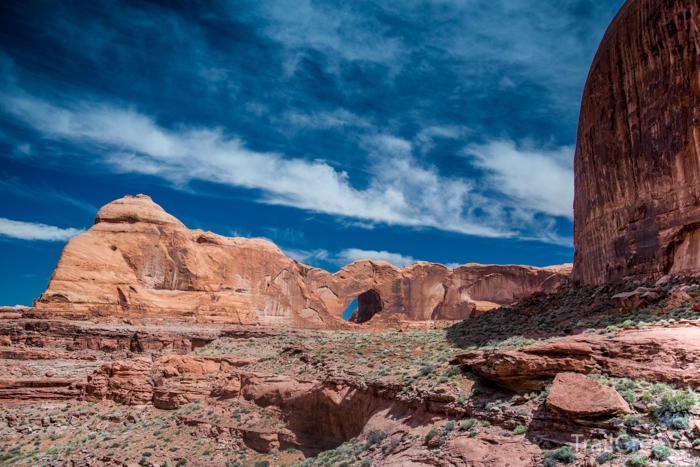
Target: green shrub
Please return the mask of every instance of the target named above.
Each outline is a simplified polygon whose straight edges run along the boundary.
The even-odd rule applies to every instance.
[[[613,455],[608,452],[604,452],[599,455],[596,458],[597,463],[602,465],[603,464],[612,460],[613,459]]]
[[[625,435],[619,437],[615,443],[615,447],[620,451],[624,453],[629,454],[636,452],[640,449],[640,444],[638,440]]]
[[[371,467],[371,461],[368,459],[366,458],[362,460],[361,465],[363,467]]]
[[[696,403],[695,395],[689,391],[677,391],[673,392],[667,392],[662,396],[661,405],[662,410],[673,414],[688,412]]]
[[[647,466],[649,462],[648,458],[640,455],[635,455],[626,461],[625,465],[628,467],[645,467]]]
[[[517,425],[519,426],[516,426],[514,430],[513,429],[514,434],[519,435],[526,433],[528,429],[527,427],[522,425]]]
[[[630,390],[624,390],[620,392],[620,394],[630,405],[635,403],[636,401],[636,396],[634,392]]]
[[[459,428],[460,431],[467,431],[471,429],[477,422],[477,420],[475,419],[467,419],[469,420],[464,420],[460,423]]]
[[[387,436],[386,432],[380,431],[375,431],[377,432],[373,432],[369,435],[365,444],[365,449],[367,449],[372,446],[376,444],[380,444]]]
[[[452,431],[455,427],[455,422],[453,421],[449,421],[446,423],[445,430],[447,432],[448,432]]]
[[[635,427],[639,425],[639,420],[637,417],[633,416],[628,416],[624,421],[624,425],[628,427]]]
[[[558,461],[566,464],[571,463],[577,458],[568,446],[563,446],[553,452],[551,456]]]
[[[187,460],[183,458],[181,458],[176,464],[177,467],[181,467],[187,465]]]
[[[269,467],[270,465],[269,461],[265,460],[261,461],[259,461],[254,464],[254,467]]]
[[[427,434],[425,438],[425,442],[427,443],[432,439],[439,434],[438,430],[436,428],[432,428]]]
[[[663,461],[667,460],[670,455],[671,451],[669,447],[664,445],[660,446],[656,446],[652,448],[652,455],[656,460]]]
[[[689,422],[687,418],[682,416],[677,416],[679,417],[674,417],[671,422],[671,425],[673,428],[685,430],[689,427]]]

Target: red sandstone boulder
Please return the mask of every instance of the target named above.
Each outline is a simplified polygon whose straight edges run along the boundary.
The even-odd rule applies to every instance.
[[[553,410],[572,419],[589,419],[612,416],[630,413],[631,411],[627,403],[614,388],[603,385],[594,379],[578,373],[560,373],[555,378],[546,401],[548,407]]]
[[[572,342],[556,342],[537,346],[528,347],[516,350],[498,350],[490,352],[473,352],[456,356],[454,360],[469,368],[477,375],[519,393],[538,392],[544,389],[556,375],[562,372],[572,372],[587,373],[595,368],[595,361],[592,357],[593,350],[589,345]]]
[[[520,393],[543,390],[559,372],[592,373],[605,373],[617,377],[625,377],[652,382],[661,382],[682,387],[700,387],[700,369],[697,364],[700,360],[700,326],[663,327],[654,326],[647,330],[635,329],[619,331],[615,337],[598,334],[581,334],[551,343],[514,349],[499,349],[488,352],[471,352],[454,356],[453,362],[470,368],[478,375]]]
[[[134,358],[126,361],[122,361],[105,364],[101,369],[88,376],[88,381],[85,388],[84,399],[89,401],[112,400],[127,405],[133,405],[150,404],[153,397],[153,384],[150,380],[150,373],[152,366],[152,360],[144,358]]]

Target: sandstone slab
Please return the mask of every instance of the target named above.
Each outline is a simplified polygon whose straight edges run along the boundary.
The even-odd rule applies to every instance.
[[[625,414],[631,412],[627,403],[614,388],[603,385],[594,379],[578,373],[560,373],[555,378],[548,395],[546,404],[550,409],[574,419],[591,419]]]

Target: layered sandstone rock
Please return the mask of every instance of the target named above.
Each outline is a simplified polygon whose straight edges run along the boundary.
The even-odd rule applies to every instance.
[[[546,401],[549,408],[573,419],[587,419],[605,417],[626,414],[631,412],[628,404],[614,388],[603,385],[594,379],[578,373],[560,373],[555,378]]]
[[[657,278],[665,274],[700,270],[700,118],[700,5],[694,0],[659,1],[653,0],[627,0],[606,33],[592,64],[585,88],[581,110],[575,159],[575,253],[574,279],[587,284],[595,284],[624,278],[645,279]]]
[[[680,387],[700,387],[700,374],[696,362],[700,361],[700,326],[684,326],[671,328],[655,327],[645,330],[635,329],[621,331],[613,337],[603,334],[583,334],[572,336],[560,341],[514,349],[498,349],[491,351],[470,352],[454,356],[453,363],[458,363],[482,377],[519,393],[525,393],[543,390],[559,373],[606,374],[616,377],[624,377],[651,382],[660,382]]]
[[[145,195],[116,200],[99,210],[93,228],[68,242],[46,291],[35,301],[33,313],[57,313],[74,317],[117,316],[180,319],[193,321],[286,326],[300,328],[337,328],[350,326],[339,318],[356,296],[360,305],[353,321],[359,323],[465,319],[480,308],[509,304],[534,293],[554,291],[569,274],[570,266],[539,268],[520,266],[496,266],[466,265],[452,270],[438,264],[420,263],[401,269],[382,261],[358,261],[333,274],[303,265],[288,257],[272,243],[259,239],[229,238],[198,230],[190,230]]]

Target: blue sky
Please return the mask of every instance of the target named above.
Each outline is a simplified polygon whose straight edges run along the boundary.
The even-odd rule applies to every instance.
[[[597,44],[622,1],[561,0],[422,0],[337,2],[296,0],[142,2],[28,0],[0,3],[0,259],[0,304],[29,303],[43,291],[67,239],[90,227],[99,206],[127,194],[146,193],[188,226],[226,235],[269,238],[297,260],[333,271],[359,258],[387,259],[400,267],[420,259],[451,265],[471,262],[544,266],[572,261],[573,148],[581,93]]]

